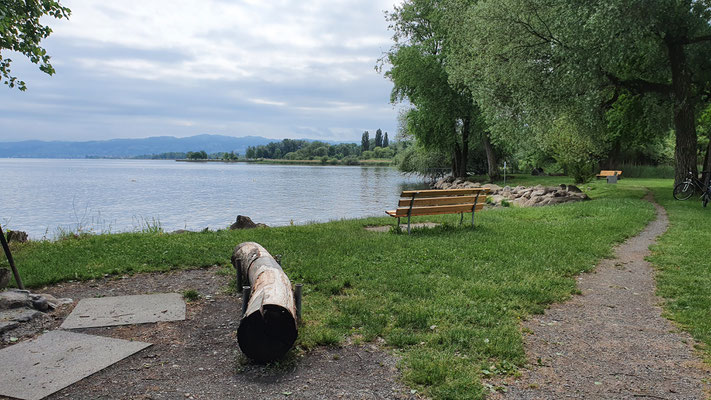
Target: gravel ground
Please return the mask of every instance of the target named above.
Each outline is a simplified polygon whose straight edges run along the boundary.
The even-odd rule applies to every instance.
[[[601,262],[593,273],[579,277],[578,285],[583,294],[564,303],[552,306],[543,316],[535,316],[524,323],[523,332],[530,332],[526,337],[526,345],[530,366],[519,379],[489,383],[507,389],[494,394],[491,398],[522,399],[549,399],[572,398],[597,399],[707,399],[711,372],[694,354],[693,339],[662,317],[661,299],[655,296],[654,269],[644,258],[651,253],[648,248],[667,229],[668,221],[665,210],[648,195],[647,200],[653,202],[657,210],[657,218],[642,233],[618,246],[615,257]]]
[[[137,275],[123,278],[59,284],[36,291],[77,300],[88,297],[177,292],[192,288],[202,294],[199,300],[188,304],[186,321],[73,330],[83,333],[149,342],[152,346],[52,395],[48,399],[323,399],[407,399],[415,397],[400,382],[395,358],[374,344],[319,348],[304,354],[293,354],[285,360],[271,365],[251,364],[239,351],[236,334],[241,308],[241,298],[224,292],[230,277],[218,274],[218,267],[208,269]],[[26,341],[46,330],[56,329],[72,308],[72,304],[0,336],[0,348],[10,345],[10,336]]]

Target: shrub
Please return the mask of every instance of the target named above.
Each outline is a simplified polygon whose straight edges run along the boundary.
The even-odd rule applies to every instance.
[[[586,134],[574,121],[567,117],[563,116],[558,118],[553,124],[552,129],[544,135],[544,141],[546,146],[553,156],[553,157],[564,169],[566,173],[574,179],[575,183],[584,183],[588,181],[595,175],[595,171],[598,159],[598,149],[593,142],[590,134]]]

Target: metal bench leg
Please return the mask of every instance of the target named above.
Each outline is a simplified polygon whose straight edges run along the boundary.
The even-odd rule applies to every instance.
[[[410,215],[408,215],[408,223],[407,230],[409,236],[411,230],[410,225]]]
[[[399,229],[400,227],[400,217],[397,217],[397,223],[396,228]]]
[[[464,212],[460,213],[460,223],[459,225],[461,226],[463,222],[463,213]]]
[[[474,226],[474,215],[476,210],[476,206],[478,202],[478,197],[479,199],[480,192],[477,192],[477,193],[471,213],[472,213],[472,219],[471,223],[472,225],[472,229]]]

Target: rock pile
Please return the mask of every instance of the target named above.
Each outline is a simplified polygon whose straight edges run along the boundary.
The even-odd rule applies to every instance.
[[[0,333],[16,328],[20,323],[29,321],[40,315],[44,312],[50,311],[61,305],[72,303],[72,300],[66,298],[58,299],[48,294],[33,294],[26,290],[12,289],[0,292]]]
[[[504,200],[521,207],[541,206],[586,200],[590,198],[576,186],[562,184],[555,187],[546,187],[539,185],[532,187],[517,186],[513,188],[509,186],[503,187],[493,184],[481,184],[454,178],[450,176],[437,181],[432,187],[436,189],[451,189],[484,187],[489,189],[491,203],[498,206]]]

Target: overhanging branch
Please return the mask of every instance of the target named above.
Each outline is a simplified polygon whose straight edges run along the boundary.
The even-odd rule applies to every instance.
[[[671,84],[653,82],[642,79],[621,79],[610,73],[605,73],[605,75],[615,87],[623,88],[637,94],[652,93],[669,94],[672,92],[672,88]]]

